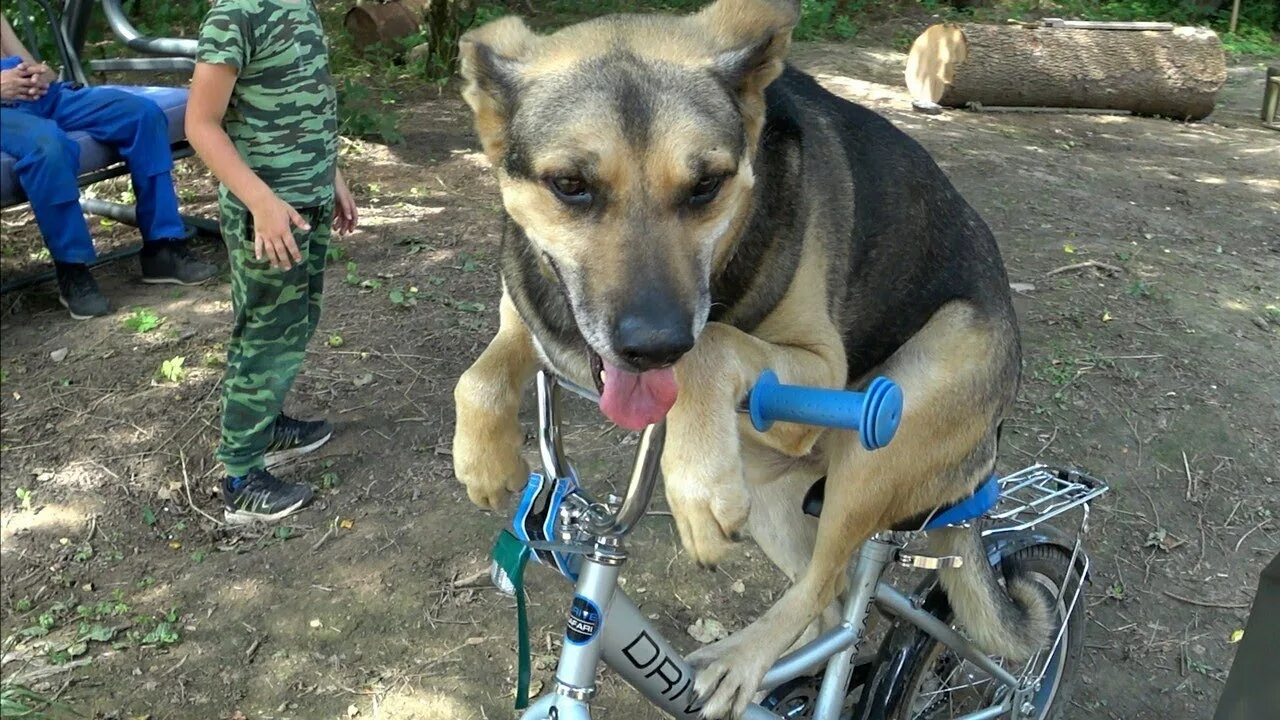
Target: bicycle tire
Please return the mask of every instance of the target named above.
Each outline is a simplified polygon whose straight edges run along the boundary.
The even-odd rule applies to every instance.
[[[902,672],[901,693],[888,714],[890,720],[941,720],[951,716],[952,707],[943,708],[940,693],[955,691],[933,690],[939,697],[922,708],[919,701],[920,691],[939,662],[944,661],[947,648],[927,634],[911,626],[915,635]],[[1060,672],[1051,672],[1055,679],[1036,694],[1038,702],[1049,701],[1044,707],[1037,707],[1035,720],[1054,720],[1068,703],[1077,679],[1077,670],[1084,643],[1085,617],[1084,596],[1081,592],[1068,619],[1065,637],[1057,653],[1046,662],[1058,662]],[[1079,580],[1079,567],[1070,567],[1071,555],[1061,545],[1041,543],[1019,549],[1000,559],[1000,566],[1007,573],[1016,572],[1041,582],[1046,578],[1052,582],[1054,591],[1069,579]],[[935,616],[947,623],[955,621],[950,606],[943,601],[934,611]],[[1065,596],[1058,610],[1060,615],[1066,611],[1065,603],[1071,600]],[[980,703],[983,695],[990,697],[992,692],[975,693],[974,699]],[[1068,593],[1073,592],[1076,585],[1073,581],[1068,588]]]

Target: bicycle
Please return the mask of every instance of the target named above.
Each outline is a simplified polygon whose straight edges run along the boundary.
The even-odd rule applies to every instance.
[[[1080,471],[1034,465],[1006,477],[991,476],[970,498],[937,509],[913,529],[881,531],[859,549],[844,597],[842,623],[778,660],[760,684],[765,699],[748,707],[745,720],[931,719],[980,720],[999,718],[1047,720],[1065,703],[1064,694],[1083,646],[1084,616],[1081,599],[1090,564],[1083,547],[1091,501],[1108,490],[1107,484]],[[491,578],[497,587],[516,597],[520,630],[517,701],[522,720],[589,720],[597,669],[602,661],[658,708],[675,718],[701,718],[692,667],[646,619],[617,583],[627,556],[624,540],[645,513],[656,483],[666,423],[651,424],[641,434],[626,494],[595,502],[583,489],[563,450],[559,427],[561,388],[594,401],[596,394],[543,372],[537,375],[539,446],[544,472],[531,475],[509,528],[499,533],[492,552]],[[982,534],[990,563],[997,566],[1015,563],[1054,597],[1057,628],[1050,643],[1018,668],[978,651],[952,624],[949,604],[933,572],[907,594],[882,580],[892,564],[930,571],[961,559],[908,552],[913,540],[933,529],[980,521],[991,524]],[[889,380],[877,377],[864,392],[780,385],[772,372],[765,372],[740,408],[759,430],[778,420],[855,430],[868,450],[886,445],[896,431],[902,404],[902,392]],[[523,577],[529,559],[552,568],[575,585],[553,690],[529,705],[530,663]],[[877,652],[860,654],[873,605],[891,622]],[[1078,508],[1081,516],[1074,536],[1045,523]]]

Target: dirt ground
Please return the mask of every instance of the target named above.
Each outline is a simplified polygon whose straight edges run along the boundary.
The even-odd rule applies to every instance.
[[[216,488],[217,391],[230,308],[227,281],[184,290],[138,284],[135,261],[122,261],[97,273],[118,310],[111,318],[76,323],[63,312],[49,283],[2,297],[3,445],[0,621],[5,672],[98,718],[301,720],[349,718],[452,720],[510,717],[516,655],[511,601],[474,579],[504,518],[475,511],[450,473],[451,385],[496,329],[499,200],[455,87],[405,98],[407,143],[393,148],[347,142],[344,165],[362,204],[362,230],[345,240],[327,275],[326,313],[289,406],[296,415],[331,417],[339,433],[319,455],[289,471],[321,488],[315,506],[281,528],[242,531],[220,527]],[[1256,63],[1234,67],[1216,113],[1198,125],[1109,115],[912,113],[901,89],[903,54],[873,43],[798,47],[796,60],[838,93],[883,112],[926,146],[997,234],[1017,293],[1027,363],[1021,401],[1006,428],[1000,469],[1010,472],[1035,461],[1080,465],[1113,483],[1092,517],[1088,636],[1080,683],[1065,717],[1176,720],[1208,717],[1218,699],[1260,570],[1280,548],[1280,134],[1258,127],[1263,72]],[[635,533],[626,589],[684,650],[697,645],[685,629],[700,618],[743,628],[783,589],[782,579],[749,543],[715,574],[699,571],[677,550],[669,518],[654,514]],[[567,443],[589,485],[600,489],[625,475],[634,438],[604,425],[595,410],[577,402]],[[537,572],[532,583],[536,686],[549,681],[567,596],[558,581]],[[22,209],[3,214],[5,273],[42,268],[31,216]],[[620,720],[657,717],[606,672],[598,716]],[[215,195],[196,163],[186,161],[180,180],[189,209],[207,213]],[[135,306],[151,309],[163,322],[142,334],[123,322]],[[185,358],[181,381],[159,379],[162,361]],[[131,236],[121,227],[96,229],[104,241]],[[225,263],[220,247],[206,241],[199,252]]]

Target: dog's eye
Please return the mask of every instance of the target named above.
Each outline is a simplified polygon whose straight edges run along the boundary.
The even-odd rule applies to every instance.
[[[586,183],[580,178],[567,176],[549,178],[546,182],[550,189],[564,203],[574,205],[583,205],[591,202],[592,196]]]
[[[704,176],[693,187],[688,201],[690,205],[697,206],[705,205],[715,199],[722,186],[724,179],[722,176]]]

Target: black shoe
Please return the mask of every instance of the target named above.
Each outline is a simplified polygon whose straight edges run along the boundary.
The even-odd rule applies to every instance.
[[[86,264],[56,263],[55,267],[60,303],[67,308],[72,318],[79,320],[85,320],[109,314],[111,310],[109,301],[101,292]]]
[[[313,499],[314,491],[309,485],[282,481],[264,469],[257,469],[240,479],[224,477],[222,487],[224,502],[224,518],[228,524],[238,525],[259,521],[264,522],[282,519],[302,509]]]
[[[334,427],[327,421],[303,421],[290,418],[282,412],[277,417],[274,423],[272,440],[265,453],[265,462],[268,467],[275,467],[318,449],[332,437]]]
[[[217,275],[218,269],[216,265],[202,261],[193,255],[185,242],[180,241],[145,242],[140,257],[143,283],[152,284],[165,284],[198,285]]]

